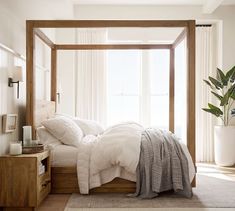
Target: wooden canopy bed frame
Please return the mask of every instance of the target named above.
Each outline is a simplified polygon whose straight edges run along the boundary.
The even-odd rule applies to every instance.
[[[42,121],[53,116],[56,108],[57,88],[57,50],[88,50],[127,49],[170,49],[170,60],[169,115],[169,129],[174,133],[174,71],[174,54],[176,46],[186,37],[187,49],[187,137],[187,145],[194,163],[195,165],[195,21],[193,20],[121,20],[123,21],[115,20],[26,20],[26,58],[27,78],[26,117],[26,124],[33,126],[33,137],[36,138],[36,129]],[[173,44],[110,44],[89,44],[84,45],[78,44],[54,44],[39,28],[99,28],[101,27],[184,27],[183,31],[175,41]],[[35,51],[35,36],[39,37],[51,50],[51,101],[36,101],[35,90]],[[66,193],[79,192],[77,175],[76,171],[76,167],[52,167],[52,193]],[[117,178],[113,180],[113,181],[93,190],[95,192],[135,192],[135,183],[123,179]],[[195,178],[191,185],[195,187]]]

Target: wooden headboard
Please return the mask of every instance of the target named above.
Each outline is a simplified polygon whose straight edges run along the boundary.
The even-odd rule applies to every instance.
[[[40,100],[36,100],[34,112],[34,128],[35,130],[39,127],[41,126],[41,122],[50,118],[53,118],[55,115],[55,108],[56,110],[55,102],[53,101]]]

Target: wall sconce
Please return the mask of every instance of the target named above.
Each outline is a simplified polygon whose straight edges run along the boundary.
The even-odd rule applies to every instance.
[[[8,78],[8,85],[9,87],[13,87],[13,84],[16,83],[17,85],[17,98],[19,98],[19,82],[23,82],[23,74],[22,67],[20,66],[15,66],[15,69],[13,73],[13,78]]]

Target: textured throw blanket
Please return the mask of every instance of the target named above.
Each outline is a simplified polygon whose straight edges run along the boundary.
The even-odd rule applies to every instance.
[[[165,191],[173,190],[178,193],[188,198],[192,197],[192,190],[189,178],[188,162],[186,157],[179,143],[176,138],[171,132],[150,128],[145,130],[142,134],[141,145],[140,157],[136,173],[137,173],[136,192],[133,196],[137,196],[141,198],[152,198],[158,196],[158,193]]]

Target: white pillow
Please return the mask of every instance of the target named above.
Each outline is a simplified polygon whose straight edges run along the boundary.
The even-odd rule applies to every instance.
[[[80,141],[82,140],[83,134],[82,130],[80,129],[74,121],[68,118],[64,117],[55,117],[57,118],[50,119],[42,122],[42,125],[54,136],[63,143],[67,145],[75,146],[76,147],[78,146]]]
[[[60,145],[62,145],[62,143],[51,134],[43,127],[39,127],[38,129],[37,127],[37,132],[39,139],[39,143],[43,144],[44,145],[50,149],[52,149],[57,146]]]
[[[74,117],[70,115],[63,113],[55,113],[55,117],[65,117],[71,119],[75,118]]]
[[[74,122],[81,128],[85,136],[88,135],[92,135],[96,136],[104,132],[104,130],[102,126],[97,122],[92,120],[83,120],[85,119],[74,118]]]

